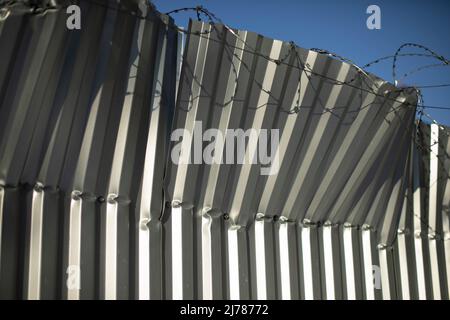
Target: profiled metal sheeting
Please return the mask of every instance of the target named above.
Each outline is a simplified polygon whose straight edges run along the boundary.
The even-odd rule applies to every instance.
[[[193,22],[184,60],[175,119],[175,128],[184,128],[193,133],[195,121],[202,121],[205,131],[209,128],[229,129],[238,128],[270,129],[275,128],[281,130],[279,151],[280,167],[278,174],[264,176],[259,173],[259,166],[249,165],[224,166],[220,165],[173,165],[170,172],[169,194],[172,200],[187,206],[198,206],[229,213],[232,223],[246,227],[259,211],[268,217],[279,215],[290,221],[330,222],[342,224],[347,221],[355,225],[368,224],[381,227],[385,217],[389,219],[379,240],[385,242],[392,241],[391,221],[398,219],[397,201],[390,199],[392,188],[397,197],[404,185],[395,185],[398,181],[403,182],[414,112],[415,95],[402,93],[392,86],[372,76],[367,79],[358,76],[356,68],[318,53],[297,48],[292,53],[289,44],[241,31],[233,33],[218,25],[211,30],[209,25]],[[328,79],[344,82],[356,77],[364,91],[347,85],[337,85]],[[380,208],[370,206],[380,188],[384,205]],[[193,144],[184,140],[181,148],[188,154],[194,154]],[[293,66],[296,54],[301,58],[300,63],[311,67],[311,71]],[[278,64],[267,60],[263,56],[276,60],[287,55],[290,62]],[[385,163],[397,162],[399,167],[392,166],[386,171]],[[300,101],[298,112],[293,112],[296,100]],[[186,188],[187,181],[194,182],[195,188]],[[390,211],[386,216],[384,210],[388,204]],[[372,183],[374,175],[379,180]],[[352,212],[357,204],[360,208]]]
[[[398,298],[407,299],[449,299],[450,293],[450,246],[449,242],[450,168],[450,128],[434,124],[429,125],[419,122],[417,129],[416,138],[412,147],[410,163],[410,182],[398,230],[398,236],[394,248],[394,258],[397,278]]]
[[[178,34],[171,19],[133,1],[81,1],[82,30],[66,29],[67,14],[64,8],[35,13],[24,4],[17,3],[7,7],[10,15],[1,22],[0,35],[1,58],[0,75],[0,142],[1,227],[0,294],[2,298],[64,298],[71,299],[163,297],[162,237],[164,232],[160,220],[164,205],[163,180],[167,148],[167,136],[175,101]]]
[[[186,276],[198,281],[199,291],[198,296],[206,299],[225,297],[222,271],[228,267],[230,291],[235,298],[364,298],[361,253],[360,227],[376,229],[375,244],[392,244],[403,204],[407,181],[407,161],[414,119],[416,98],[414,92],[401,92],[391,85],[371,75],[360,74],[357,68],[319,53],[292,47],[289,43],[269,39],[250,32],[231,30],[224,26],[192,22],[184,58],[173,129],[185,129],[190,135],[179,143],[181,154],[188,158],[196,156],[196,120],[203,125],[203,132],[210,128],[218,128],[224,136],[227,129],[280,129],[280,143],[278,147],[279,172],[272,175],[260,175],[261,166],[254,164],[224,164],[226,155],[221,149],[213,156],[219,161],[210,165],[190,163],[169,164],[168,195],[175,209],[180,207],[196,220],[189,242],[198,243],[198,261],[186,261],[174,267],[178,273],[187,268],[195,270]],[[223,233],[228,235],[228,265],[225,251],[218,243]],[[176,296],[191,298],[197,295],[185,287]],[[298,279],[298,263],[291,260],[302,258],[303,279]],[[245,152],[253,156],[255,149],[249,142]],[[219,218],[224,215],[229,217],[228,227]],[[242,229],[249,231],[247,237],[238,237]],[[300,230],[288,225],[301,223]],[[246,259],[243,271],[240,267],[241,259]],[[300,238],[301,257],[296,248]]]
[[[7,18],[0,21],[0,55],[7,63],[0,65],[0,289],[1,298],[128,299],[366,299],[449,298],[449,212],[450,203],[448,128],[413,123],[418,95],[412,90],[400,90],[376,77],[328,56],[245,31],[231,30],[224,25],[190,22],[180,78],[177,78],[182,40],[171,20],[131,1],[123,1],[119,11],[115,1],[81,2],[84,22],[81,32],[65,29],[66,12],[58,8],[33,15],[26,6],[14,3]],[[170,153],[178,146],[183,155],[193,156],[198,146],[192,135],[179,142],[171,141],[170,130],[182,129],[194,134],[198,120],[204,129],[278,129],[280,142],[277,148],[279,167],[274,175],[261,175],[261,164],[203,163],[173,163]],[[253,145],[247,144],[244,151],[250,155],[256,153]],[[215,152],[215,160],[224,160],[225,152]]]

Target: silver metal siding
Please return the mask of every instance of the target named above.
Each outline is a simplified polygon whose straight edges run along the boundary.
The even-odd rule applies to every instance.
[[[65,29],[66,14],[61,8],[33,15],[25,4],[14,4],[7,19],[0,21],[0,68],[0,297],[35,299],[439,299],[449,299],[450,277],[449,213],[450,203],[449,128],[414,121],[417,96],[413,90],[402,90],[347,63],[250,32],[230,29],[223,25],[191,21],[187,32],[184,56],[180,57],[182,36],[170,19],[124,0],[120,11],[114,2],[104,0],[102,5],[82,1],[83,27],[79,32]],[[203,129],[280,129],[279,171],[271,176],[260,175],[261,164],[225,164],[225,151],[215,154],[218,164],[174,164],[169,156],[175,145],[169,138],[175,128],[195,132],[195,120],[203,121]],[[180,152],[189,156],[200,147],[194,139],[183,139]],[[257,151],[251,143],[244,150],[250,157]]]

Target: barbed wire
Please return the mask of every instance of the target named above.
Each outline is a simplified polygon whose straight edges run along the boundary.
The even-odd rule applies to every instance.
[[[324,77],[326,81],[333,81],[335,85],[347,85],[353,83],[360,73],[366,75],[369,79],[370,76],[364,69],[386,60],[393,59],[393,77],[395,83],[397,62],[399,57],[416,56],[432,57],[438,59],[445,65],[449,65],[449,60],[424,46],[419,44],[409,43],[405,43],[398,48],[394,55],[382,57],[372,61],[360,67],[352,61],[335,53],[322,49],[315,48],[309,49],[318,53],[329,55],[344,62],[351,64],[357,71],[355,77],[347,81],[340,82],[333,79],[328,79]],[[33,13],[41,13],[46,10],[61,8],[84,1],[93,4],[125,13],[131,14],[137,18],[151,20],[152,18],[138,15],[120,2],[115,5],[108,4],[93,0],[69,0],[69,4],[63,5],[46,2],[44,7],[39,7],[39,2],[25,2],[14,0],[7,0],[0,3],[1,6],[9,6],[18,3],[29,6],[33,9]],[[200,22],[202,14],[213,27],[202,32],[190,32],[186,29],[177,27],[175,24],[168,26],[186,34],[191,34],[200,36],[208,34],[215,30],[214,23],[219,23],[224,25],[226,29],[236,36],[241,42],[242,40],[233,29],[228,26],[219,18],[213,13],[202,6],[188,7],[179,8],[169,11],[163,14],[170,16],[182,12],[195,11],[197,18]],[[413,47],[421,49],[428,53],[400,53],[405,47]],[[287,51],[285,58],[275,59],[262,55],[261,56],[269,60],[278,64],[283,64],[290,55],[291,51]],[[423,106],[427,108],[445,110],[450,110],[450,107],[432,106]],[[432,86],[435,88],[448,87],[449,85],[444,84]],[[147,4],[158,12],[156,8],[150,0]],[[413,88],[427,88],[427,86],[413,86]],[[310,71],[312,75],[323,76]],[[261,87],[266,93],[270,91]],[[257,54],[256,50],[252,50],[254,54]],[[291,40],[290,44],[295,44]],[[248,43],[244,42],[247,47]],[[431,65],[430,68],[436,65]]]
[[[397,62],[399,57],[416,56],[432,57],[439,60],[445,65],[449,65],[449,60],[420,44],[407,43],[400,46],[397,50],[394,55],[382,57],[365,64],[363,67],[359,67],[352,61],[337,54],[321,49],[313,48],[312,50],[322,54],[326,54],[334,57],[344,62],[350,63],[357,71],[355,77],[347,81],[338,81],[335,79],[328,78],[324,75],[315,73],[311,70],[307,70],[311,75],[323,77],[325,81],[330,81],[336,85],[351,85],[360,74],[364,74],[371,80],[369,75],[364,69],[386,60],[393,59],[393,77],[395,81]],[[213,13],[202,6],[186,7],[173,10],[165,13],[168,16],[185,11],[195,11],[198,20],[201,20],[201,15],[203,15],[213,27],[202,32],[190,32],[173,24],[168,26],[186,34],[192,34],[200,36],[208,34],[214,30],[216,22],[221,24],[241,41],[242,41],[233,29],[229,27],[219,18]],[[82,2],[83,1],[110,9],[119,11],[130,14],[140,19],[154,19],[144,16],[139,16],[133,11],[123,6],[121,1],[114,6],[93,0],[70,0],[69,5]],[[41,13],[46,10],[60,8],[68,6],[68,5],[52,5],[49,1],[44,8],[39,8],[37,3],[27,2],[20,2],[16,0],[8,0],[0,3],[3,7],[12,5],[18,3],[29,6],[33,9],[33,13]],[[256,50],[252,50],[254,54],[262,57],[277,64],[285,64],[285,60],[290,56],[292,50],[289,50],[284,58],[278,59],[273,59],[256,52]],[[421,49],[428,53],[423,54],[417,53],[400,53],[405,47],[413,47]],[[449,84],[441,84],[430,86],[419,86],[405,87],[402,89],[415,88],[440,88],[450,86]],[[423,105],[423,108],[446,110],[450,110],[450,107]],[[149,0],[148,5],[158,12],[153,4]],[[369,85],[369,93],[377,94]],[[297,47],[293,41],[289,44],[293,44],[292,49]],[[271,91],[264,89],[261,85],[261,89],[267,93]],[[290,67],[300,67],[291,64]],[[368,89],[359,88],[363,91]],[[248,43],[243,43],[248,47]],[[303,65],[302,70],[306,69]],[[224,104],[226,106],[229,102]]]
[[[432,50],[423,45],[414,43],[405,43],[400,46],[396,51],[394,55],[392,69],[392,74],[394,83],[397,80],[396,71],[398,56],[398,55],[404,48],[411,47],[420,49],[425,51],[432,55],[432,56],[446,65],[449,65],[450,61],[441,55],[439,55]]]
[[[360,74],[365,74],[370,80],[370,75],[363,69],[369,67],[388,59],[393,59],[393,71],[394,79],[396,76],[396,70],[398,57],[414,56],[431,57],[440,60],[444,64],[422,66],[414,70],[409,73],[405,73],[403,77],[404,78],[413,73],[429,68],[440,66],[449,66],[449,60],[422,45],[411,43],[407,43],[400,46],[397,50],[394,55],[379,58],[366,64],[362,67],[358,67],[354,62],[337,54],[321,49],[314,48],[310,50],[323,54],[326,54],[334,57],[344,62],[351,64],[357,71],[356,76],[348,81],[340,82],[333,79],[326,79],[333,81],[335,85],[347,85],[352,83]],[[224,25],[229,31],[242,41],[238,35],[220,19],[215,15],[203,7],[199,6],[194,8],[183,8],[184,11],[194,10],[202,12],[207,17],[210,24],[214,26],[215,20],[219,23]],[[401,50],[406,47],[412,47],[419,48],[426,51],[428,53],[401,53]],[[270,61],[274,62],[277,64],[283,64],[291,52],[291,50],[281,59],[274,59],[267,56],[260,55]],[[430,106],[424,106],[422,107],[426,108],[446,110],[450,110],[450,107]],[[408,86],[403,89],[414,88],[418,89],[422,86]],[[436,85],[434,87],[446,87],[450,85]],[[293,44],[297,47],[292,40],[289,44]],[[248,42],[244,44],[248,47]],[[256,49],[252,52],[256,54]],[[313,75],[324,76],[319,74],[318,74]],[[171,12],[166,13],[170,14]]]
[[[445,63],[441,64],[433,64],[419,67],[404,74],[402,79],[407,77],[414,73],[430,68],[448,66],[448,60],[421,45],[405,44],[400,47],[393,56],[388,56],[380,58],[366,64],[364,67],[369,67],[375,64],[388,59],[393,59],[393,74],[395,80],[396,74],[396,69],[398,57],[415,56],[419,56],[436,58]],[[322,109],[331,111],[334,108],[328,108],[321,102],[320,97],[313,85],[311,80],[310,75],[316,75],[326,78],[326,76],[319,74],[314,74],[313,70],[303,63],[297,49],[295,42],[289,42],[290,48],[285,56],[281,59],[274,59],[268,56],[262,57],[279,65],[284,64],[287,57],[294,53],[297,64],[297,68],[301,70],[299,77],[297,88],[297,98],[294,107],[290,110],[281,110],[290,113],[297,113],[302,106],[300,106],[300,92],[301,74],[304,72],[307,77],[310,87],[314,90]],[[343,62],[350,63],[357,71],[355,77],[345,81],[338,81],[335,79],[325,79],[330,81],[337,85],[350,85],[358,78],[371,80],[375,87],[379,88],[368,73],[364,69],[359,67],[351,60],[325,50],[313,48],[311,51],[332,56]],[[431,116],[424,111],[425,108],[448,109],[444,107],[426,106],[420,88],[434,87],[445,87],[450,86],[450,84],[439,84],[441,85],[421,86],[408,87],[396,89],[400,92],[407,89],[415,89],[418,96],[417,112],[421,121],[423,115],[432,120],[432,122],[438,124]],[[425,144],[418,138],[417,133],[421,131],[419,126],[419,122],[414,133],[416,137],[415,141],[420,150],[435,154],[442,168],[445,168],[444,158],[450,159],[444,148],[442,154],[436,154],[428,145],[425,149]],[[415,46],[429,52],[428,54],[412,53],[400,53],[401,49],[407,46]],[[440,233],[433,229],[425,219],[414,212],[414,217],[418,219],[426,228],[439,236]],[[357,86],[361,93],[364,91],[377,95],[374,91],[371,86],[366,84],[369,90],[365,90],[362,86]],[[450,133],[444,126],[438,125],[442,132],[448,136]],[[450,174],[446,172],[446,175],[439,176],[438,180],[450,179]],[[232,64],[237,79],[238,76],[234,64]],[[261,91],[271,92],[261,87]],[[290,63],[289,67],[296,67]],[[360,111],[363,108],[361,101]],[[248,44],[244,40],[245,47]],[[207,15],[209,18],[214,16]],[[367,105],[373,105],[372,102]],[[256,108],[262,107],[258,105]],[[438,184],[438,181],[433,182]],[[226,28],[228,27],[222,23]],[[386,98],[386,96],[381,97]]]
[[[314,85],[311,76],[319,76],[325,81],[334,85],[348,86],[359,90],[361,100],[359,110],[378,104],[373,101],[363,106],[363,92],[402,104],[416,107],[419,122],[416,126],[414,141],[421,150],[430,153],[434,152],[428,145],[423,142],[423,133],[419,126],[424,116],[432,123],[439,125],[443,135],[450,136],[450,130],[441,125],[428,114],[424,109],[431,109],[450,110],[450,107],[425,105],[421,89],[450,87],[450,84],[440,84],[405,87],[395,89],[398,93],[411,89],[415,90],[418,96],[417,105],[407,103],[388,96],[380,94],[375,90],[380,88],[377,83],[365,69],[373,66],[384,61],[392,60],[392,75],[394,84],[410,75],[430,68],[445,67],[450,65],[449,60],[423,45],[412,43],[402,44],[393,55],[378,58],[360,67],[349,59],[327,50],[315,48],[309,49],[318,54],[328,55],[342,62],[350,64],[355,69],[355,75],[348,80],[341,81],[320,73],[315,72],[312,67],[303,61],[298,51],[299,47],[293,41],[289,42],[289,47],[283,57],[275,58],[264,55],[250,45],[213,13],[201,6],[175,9],[164,14],[170,16],[183,12],[194,11],[199,22],[204,17],[210,26],[203,31],[190,32],[173,24],[168,24],[168,28],[173,28],[184,34],[210,38],[212,32],[216,31],[218,38],[224,45],[224,53],[231,62],[235,85],[235,90],[229,101],[225,101],[221,106],[225,107],[234,101],[238,88],[239,73],[233,60],[237,59],[242,67],[250,71],[250,67],[235,54],[236,47],[227,44],[225,32],[218,32],[217,23],[223,25],[224,29],[236,37],[236,41],[242,41],[243,45],[242,50],[253,54],[276,64],[298,69],[298,81],[295,100],[292,108],[288,110],[281,109],[282,112],[286,112],[290,114],[299,112],[301,108],[308,108],[300,104],[301,94],[301,77],[303,73],[308,80],[309,87],[314,91],[318,103],[324,112],[330,112],[334,115],[339,117],[334,110],[350,107],[348,105],[328,107],[320,100],[320,95]],[[436,59],[441,63],[422,66],[403,74],[403,78],[397,79],[399,57],[426,57]],[[140,15],[119,3],[114,6],[93,0],[71,0],[68,5],[86,1],[91,4],[101,6],[110,10],[115,10],[132,15],[140,19],[150,20],[154,18]],[[49,1],[44,8],[35,3],[30,2],[26,3],[14,0],[8,0],[0,2],[0,8],[11,6],[18,3],[30,6],[31,12],[37,14],[67,6],[52,5]],[[253,79],[258,87],[275,101],[275,105],[280,107],[281,103],[278,98],[273,96],[270,90],[263,87],[262,83]],[[449,159],[449,155],[445,152],[435,155],[443,168],[443,158]],[[402,52],[407,48],[421,49],[424,53]],[[448,175],[439,178],[444,179],[450,179]],[[358,80],[362,84],[353,84]],[[422,223],[430,227],[421,219]],[[194,81],[197,81],[193,73]]]
[[[297,66],[291,64],[287,65],[291,67],[296,67],[304,72],[307,77],[312,89],[315,91],[317,99],[323,110],[330,112],[335,115],[332,110],[335,108],[343,108],[341,107],[335,107],[333,108],[325,107],[312,83],[310,76],[312,74],[326,78],[327,77],[321,74],[316,74],[313,72],[311,67],[307,68],[306,63],[303,63],[296,49],[298,48],[293,41],[289,42],[290,47],[287,53],[282,59],[276,59],[259,54],[264,58],[279,65],[284,64],[288,57],[293,53],[294,53],[297,62]],[[350,60],[333,53],[320,49],[311,49],[320,54],[325,54],[333,56],[344,62],[348,63],[355,67],[358,76],[365,75],[375,84],[367,72],[356,66],[356,64]],[[351,85],[351,82],[355,82],[356,77],[348,81],[339,81],[335,79],[328,78],[327,80],[331,80],[333,84],[342,85]],[[300,94],[297,91],[297,96],[296,105],[290,111],[282,110],[282,111],[290,113],[297,113],[302,106],[300,106],[299,101]],[[398,52],[397,56],[401,55],[404,56],[419,56],[436,57],[432,54],[421,54],[413,53],[399,54]],[[356,84],[355,88],[371,93],[384,98],[387,97],[378,94],[372,89],[366,90]],[[420,109],[420,114],[423,114],[424,107],[422,94],[418,90],[417,94],[421,97]],[[391,58],[395,58],[395,55],[378,59],[366,65],[370,65],[383,60]],[[212,20],[213,16],[208,13],[204,14],[210,19],[210,25],[215,26]],[[250,72],[250,69],[241,58],[239,59],[241,64]],[[243,42],[248,48],[248,43],[233,32],[233,34]],[[237,80],[238,76],[233,62],[232,61],[233,71]],[[270,94],[270,90],[264,89],[261,85],[260,88],[263,92]],[[359,110],[373,104],[373,101],[365,106],[361,106]],[[397,90],[401,92],[407,88],[398,88]],[[251,108],[252,109],[257,109],[263,106],[263,105]],[[231,30],[225,24],[221,23],[225,28]],[[300,88],[300,78],[297,87]],[[370,88],[372,87],[366,83],[367,87]],[[225,52],[229,53],[229,47]],[[403,104],[405,103],[400,101],[393,99]],[[256,49],[255,51],[251,53],[256,53]],[[235,53],[232,54],[237,57]],[[195,9],[199,11],[199,8]],[[202,8],[201,10],[206,10]],[[244,46],[243,50],[245,50]]]
[[[450,87],[450,84],[437,84],[435,85],[426,85],[416,86],[416,88],[420,89],[435,88],[446,87]]]
[[[213,13],[202,6],[186,7],[173,10],[165,13],[167,16],[182,12],[195,11],[198,20],[201,21],[202,14],[207,20],[211,27],[202,32],[196,31],[192,32],[178,27],[174,24],[169,26],[185,34],[191,34],[199,36],[204,36],[216,30],[216,23],[221,24],[240,41],[244,44],[243,50],[254,54],[278,65],[284,64],[289,67],[300,69],[296,103],[291,110],[284,112],[293,113],[299,112],[300,108],[300,89],[301,73],[305,74],[312,89],[317,93],[311,80],[311,76],[318,76],[335,85],[345,85],[350,86],[363,92],[369,93],[392,101],[408,105],[408,103],[382,95],[376,92],[373,87],[377,88],[377,84],[364,69],[386,60],[393,59],[392,73],[395,82],[397,71],[396,72],[398,57],[416,56],[429,57],[437,59],[443,63],[436,65],[428,65],[415,69],[409,74],[428,68],[440,66],[449,66],[449,60],[430,49],[420,44],[408,43],[401,45],[396,51],[394,55],[387,56],[376,59],[366,64],[362,67],[358,67],[356,63],[335,53],[323,49],[313,48],[309,50],[319,53],[331,56],[343,62],[349,63],[356,71],[355,76],[347,81],[341,81],[316,72],[307,64],[302,62],[297,49],[299,48],[293,41],[289,42],[289,49],[283,57],[276,59],[262,54],[252,47],[245,41],[231,28]],[[422,103],[418,107],[418,113],[420,117],[425,114],[424,109],[429,109],[450,110],[450,107],[434,106],[423,104],[423,97],[418,89],[425,88],[434,88],[449,87],[450,84],[437,84],[438,85],[404,87],[397,90],[401,91],[412,88],[420,95]],[[137,15],[128,8],[124,7],[120,2],[113,6],[93,0],[70,0],[70,4],[78,3],[84,1],[110,9],[132,14],[137,18],[150,20],[151,18]],[[41,13],[45,10],[58,8],[57,4],[53,6],[49,3],[43,8],[39,8],[37,4],[20,2],[23,5],[28,5],[32,7],[34,13]],[[402,53],[401,51],[407,47],[419,48],[427,53]],[[258,87],[264,92],[270,95],[272,99],[277,100],[277,98],[272,95],[270,90],[263,88],[262,84],[255,80]],[[6,6],[20,3],[16,0],[10,0],[0,3],[0,5]],[[323,110],[332,112],[333,108],[326,107],[320,99],[320,95],[316,95],[319,97],[318,101]],[[364,88],[360,85],[352,85],[357,78],[365,82],[366,88]],[[292,54],[294,52],[296,64],[286,63],[286,61]],[[235,84],[235,91],[230,100],[221,105],[226,106],[232,102],[238,89]],[[230,60],[231,57],[229,49],[235,47],[227,44],[226,54]],[[233,71],[237,84],[238,76],[236,68],[233,61]],[[249,71],[249,67],[240,59],[240,64]],[[371,103],[365,106],[361,105],[360,110],[373,104]],[[434,123],[438,123],[433,118],[427,116]],[[150,1],[149,5],[156,9]],[[233,51],[232,56],[238,58]],[[368,85],[367,81],[371,81],[372,85]]]
[[[286,64],[287,58],[294,54],[297,65],[292,65],[291,60],[287,66],[300,69],[297,87],[297,97],[295,105],[292,109],[287,111],[281,108],[281,112],[286,112],[290,114],[299,112],[302,107],[300,104],[300,96],[301,74],[305,74],[308,80],[309,86],[314,90],[317,101],[322,109],[338,117],[333,111],[337,106],[329,108],[324,105],[320,98],[320,96],[314,86],[310,76],[315,75],[322,77],[336,85],[348,85],[360,90],[361,103],[359,111],[366,107],[376,105],[372,102],[363,107],[362,103],[362,92],[365,91],[376,96],[380,96],[365,80],[370,80],[372,84],[375,84],[375,88],[379,89],[375,82],[367,72],[360,68],[352,61],[333,53],[320,49],[311,49],[315,52],[332,56],[343,62],[348,63],[356,69],[356,73],[354,77],[346,81],[339,81],[335,79],[328,79],[324,74],[316,74],[311,67],[302,61],[297,49],[298,48],[292,40],[289,44],[289,49],[282,59],[274,59],[269,56],[259,55],[269,61],[276,63],[277,65]],[[365,65],[367,67],[388,59],[394,59],[393,69],[395,70],[396,66],[396,59],[401,56],[419,56],[435,58],[438,56],[432,51],[427,49],[428,53],[423,54],[417,53],[401,53],[397,50],[396,55],[379,58]],[[422,116],[426,114],[424,108],[442,108],[434,106],[425,106],[423,96],[418,87],[406,87],[396,89],[400,92],[412,88],[415,90],[418,96],[417,111],[420,120],[422,120]],[[424,145],[421,139],[417,139],[417,133],[420,129],[417,125],[417,129],[413,132],[416,137],[415,141],[419,149],[428,151],[430,154],[435,152],[428,146]],[[422,70],[442,65],[433,64],[420,67],[404,74],[403,78]],[[235,93],[237,90],[238,75],[233,61],[229,57],[235,76]],[[445,151],[442,156],[436,155],[441,167],[445,165],[443,157],[450,157]],[[368,90],[359,85],[351,84],[358,78],[363,80],[367,86]],[[247,50],[248,43],[242,39],[234,32],[232,32],[238,39],[244,43],[243,50]],[[210,20],[211,30],[213,30],[215,25],[212,19],[212,15],[205,14]],[[429,230],[433,230],[428,224],[415,214],[414,214]],[[270,95],[271,93],[269,89],[265,89],[259,84],[260,89]],[[249,71],[248,66],[239,58],[241,64]],[[444,175],[438,179],[446,179],[450,178],[448,172],[446,177]],[[392,110],[387,113],[394,111],[396,116],[399,117],[393,105]],[[231,29],[221,22],[225,29],[231,30]],[[225,45],[227,55],[229,55],[229,49]],[[445,58],[439,57],[439,60],[445,60]],[[344,106],[346,112],[349,106]],[[280,107],[279,102],[274,104]],[[384,100],[389,97],[382,96]],[[264,105],[254,107],[257,109]],[[255,55],[257,50],[252,50]],[[234,51],[233,55],[238,58]],[[405,104],[402,100],[400,104]],[[433,122],[437,123],[434,119]],[[313,114],[311,110],[310,114]]]

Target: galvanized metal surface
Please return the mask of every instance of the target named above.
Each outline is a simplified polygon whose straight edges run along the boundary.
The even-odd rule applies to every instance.
[[[2,203],[1,296],[5,298],[66,298],[70,299],[129,298],[138,296],[161,298],[163,293],[161,260],[162,227],[159,219],[164,206],[162,187],[167,148],[166,142],[175,100],[177,45],[177,32],[169,18],[150,11],[144,13],[133,2],[125,1],[131,8],[121,10],[82,0],[83,25],[81,30],[67,30],[66,25],[67,13],[62,9],[33,14],[27,6],[16,4],[9,7],[10,15],[3,21],[0,35],[2,62],[0,74],[1,106],[0,183],[2,187]],[[151,260],[154,267],[150,274],[149,265]],[[143,14],[147,19],[137,18]],[[113,2],[103,1],[111,6]]]
[[[449,299],[450,246],[449,242],[450,172],[448,129],[419,123],[416,134],[415,118],[416,93],[395,87],[342,61],[246,31],[232,30],[225,26],[190,22],[180,76],[181,36],[171,20],[131,1],[123,1],[119,11],[113,1],[95,2],[82,1],[83,27],[81,31],[65,29],[66,13],[60,9],[34,14],[20,3],[9,7],[10,13],[0,26],[0,104],[0,297],[34,299],[373,299]],[[205,129],[278,129],[280,141],[277,150],[279,167],[275,175],[261,175],[261,164],[225,164],[225,150],[214,153],[214,164],[175,164],[169,156],[175,145],[169,134],[179,128],[193,134],[198,120]],[[194,155],[197,147],[193,135],[179,143],[183,155]],[[248,143],[244,152],[252,157],[257,149]]]
[[[449,128],[435,124],[427,125],[419,122],[418,126],[417,137],[410,156],[410,182],[407,192],[398,230],[397,240],[393,248],[393,260],[397,282],[397,297],[404,299],[449,299],[450,295],[449,281],[450,277],[449,225],[450,185],[450,149]]]
[[[191,155],[195,152],[195,121],[201,121],[204,130],[217,127],[223,132],[228,129],[280,129],[278,174],[261,176],[259,165],[245,163],[238,165],[220,164],[225,155],[214,165],[169,164],[168,179],[168,196],[175,208],[180,207],[194,219],[194,231],[189,231],[190,243],[198,243],[198,261],[188,260],[177,266],[177,273],[186,269],[194,271],[188,275],[197,285],[199,292],[195,293],[195,286],[184,287],[177,297],[206,299],[227,297],[228,289],[237,298],[342,298],[353,299],[365,297],[364,275],[360,229],[363,225],[374,231],[373,244],[391,245],[395,238],[407,183],[407,162],[413,126],[415,97],[413,93],[399,93],[396,88],[372,76],[360,75],[355,67],[318,53],[297,48],[293,51],[290,44],[266,38],[250,32],[232,31],[224,27],[192,22],[184,59],[174,123],[176,129],[183,128],[190,132],[191,140],[183,140],[180,154]],[[233,233],[228,241],[228,252],[235,262],[227,263],[226,252],[213,237],[222,237],[228,228],[249,234],[240,241]],[[244,251],[245,273],[236,261],[236,251]],[[229,289],[223,288],[223,268],[227,268],[231,280]],[[341,83],[355,79],[356,86],[335,84],[330,79]],[[252,157],[256,150],[249,144],[246,150]],[[303,277],[299,277],[298,263],[302,265]],[[229,222],[220,221],[224,215],[229,216]],[[297,100],[301,106],[294,112]],[[181,251],[189,252],[189,244]],[[296,248],[301,245],[301,255]],[[192,227],[192,220],[185,220]]]

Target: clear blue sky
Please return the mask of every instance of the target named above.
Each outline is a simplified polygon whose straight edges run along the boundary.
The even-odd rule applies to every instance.
[[[316,0],[188,0],[152,0],[158,10],[164,12],[183,7],[194,7],[201,4],[231,27],[252,31],[281,40],[292,41],[305,48],[322,48],[350,59],[360,66],[382,56],[392,55],[401,44],[411,42],[424,45],[450,60],[450,0],[388,0],[384,1]],[[427,69],[411,75],[402,82],[407,85],[421,85],[450,84],[450,66]],[[450,108],[450,87],[422,89],[425,105],[437,106]],[[400,59],[397,70],[400,75],[423,65],[439,63],[439,61],[424,57],[405,58]],[[365,11],[370,4],[377,4],[381,10],[381,30],[369,30],[366,26],[366,21],[369,16]],[[372,73],[392,82],[392,60],[388,60],[368,69]],[[425,109],[430,115],[440,123],[450,125],[450,110]],[[173,15],[178,25],[187,26],[189,16],[196,19],[195,12]],[[416,49],[408,49],[404,52],[422,52]]]

